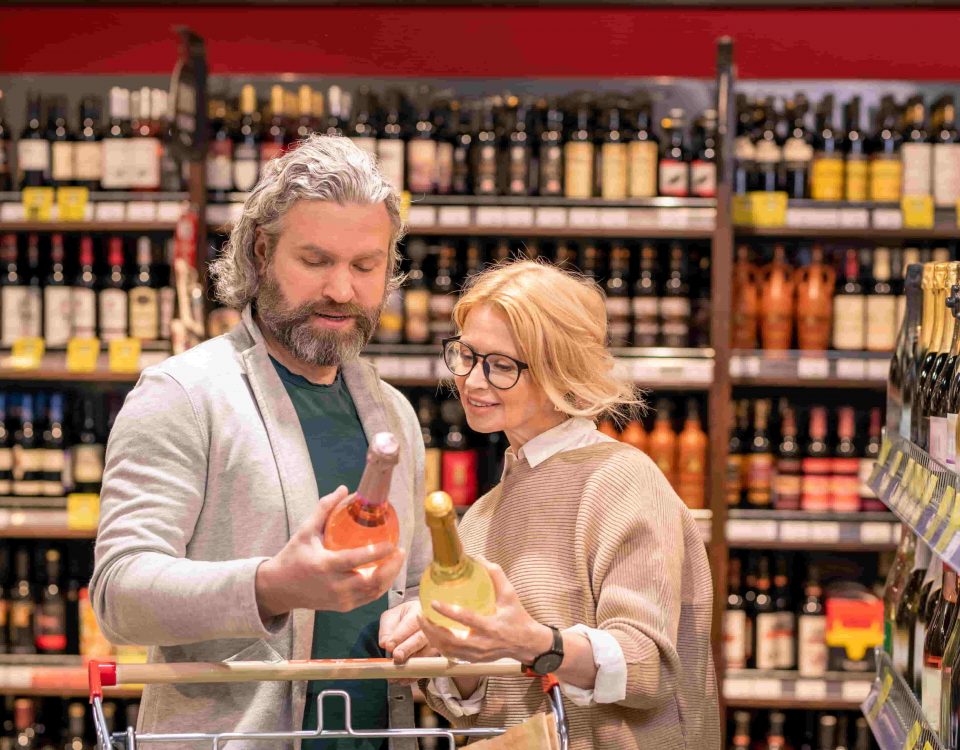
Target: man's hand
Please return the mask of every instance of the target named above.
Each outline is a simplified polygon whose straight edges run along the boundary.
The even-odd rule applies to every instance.
[[[256,596],[261,617],[264,621],[295,609],[307,609],[347,612],[377,599],[385,593],[398,574],[404,562],[404,552],[391,544],[383,543],[369,547],[335,551],[328,550],[323,545],[322,539],[327,518],[348,495],[347,489],[341,485],[332,493],[321,498],[313,515],[295,533],[279,553],[259,566],[256,575]],[[369,576],[356,573],[354,568],[378,561],[378,565]]]
[[[379,642],[381,647],[392,656],[396,664],[403,664],[412,657],[436,656],[440,653],[430,646],[420,628],[418,620],[421,613],[421,605],[418,599],[406,602],[384,612],[380,619]]]

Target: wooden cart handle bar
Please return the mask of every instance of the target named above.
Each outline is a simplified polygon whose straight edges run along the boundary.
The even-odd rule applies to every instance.
[[[523,675],[525,670],[518,660],[505,659],[486,663],[456,663],[442,657],[411,658],[405,665],[397,665],[390,659],[344,659],[267,662],[253,661],[178,663],[125,664],[93,660],[89,663],[88,672],[91,698],[102,697],[102,688],[125,684],[195,683],[214,683],[262,681],[324,680],[353,679],[413,679],[443,677],[474,677]]]

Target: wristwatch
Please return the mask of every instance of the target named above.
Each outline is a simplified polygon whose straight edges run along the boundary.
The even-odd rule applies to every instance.
[[[535,658],[528,668],[534,673],[540,676],[544,676],[558,669],[563,661],[564,656],[562,636],[559,629],[553,626],[546,626],[550,628],[553,634],[553,643],[551,649],[541,654]]]

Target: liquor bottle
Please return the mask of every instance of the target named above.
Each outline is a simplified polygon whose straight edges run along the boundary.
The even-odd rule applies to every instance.
[[[70,130],[67,120],[66,103],[65,97],[55,96],[49,101],[48,108],[47,131],[51,154],[51,183],[57,187],[71,186],[75,180],[74,135]]]
[[[917,372],[917,381],[911,417],[911,428],[910,439],[926,450],[929,425],[927,407],[929,402],[928,397],[933,375],[940,355],[948,349],[950,343],[943,340],[948,318],[952,326],[953,318],[946,306],[946,301],[948,290],[948,276],[952,270],[949,263],[938,263],[934,265],[933,282],[929,297],[931,303],[933,320],[932,330],[927,340],[925,329],[920,329],[924,338],[920,349],[925,352],[920,360]]]
[[[331,550],[352,549],[385,542],[397,544],[399,537],[399,526],[396,512],[388,498],[393,471],[399,459],[399,443],[393,433],[381,432],[373,436],[368,449],[365,468],[352,501],[334,511],[327,523],[324,532],[324,546]],[[357,572],[370,576],[379,563],[370,563],[357,568]]]
[[[870,200],[876,202],[898,202],[901,196],[902,174],[902,166],[900,158],[900,149],[902,138],[896,127],[897,119],[896,106],[891,97],[884,97],[881,101],[877,130],[869,145],[870,155],[869,171],[870,181]]]
[[[647,453],[649,442],[649,437],[640,419],[634,418],[628,422],[619,436],[619,440],[636,448]]]
[[[883,599],[884,603],[884,650],[892,660],[894,654],[895,618],[899,600],[906,582],[907,577],[912,567],[915,551],[916,539],[908,527],[901,526],[901,538],[893,561],[888,572],[884,587]],[[903,662],[893,664],[901,674],[906,672],[907,663]]]
[[[109,92],[109,125],[102,139],[102,168],[101,187],[105,190],[126,190],[132,187],[133,179],[133,162],[130,146],[132,139],[130,116],[130,91],[121,87],[112,87]]]
[[[868,198],[868,162],[866,138],[860,127],[860,111],[861,99],[857,95],[844,107],[845,134],[842,146],[845,162],[844,199],[849,202],[865,202]]]
[[[632,309],[633,317],[633,345],[637,347],[656,347],[660,341],[660,327],[659,316],[660,302],[657,289],[657,250],[651,243],[646,242],[641,246],[639,275],[633,287]]]
[[[38,743],[36,721],[36,706],[33,700],[22,698],[13,700],[13,727],[15,734],[11,745],[18,750],[32,750]]]
[[[650,433],[648,445],[648,454],[674,488],[678,486],[677,467],[677,436],[672,425],[672,407],[669,401],[662,399],[657,402],[657,411],[653,429]]]
[[[609,418],[603,418],[598,423],[597,428],[599,432],[612,438],[617,441],[621,441],[621,434],[613,420]]]
[[[771,711],[769,717],[769,725],[766,738],[765,750],[787,750],[788,746],[785,733],[786,715],[779,711]]]
[[[780,614],[776,612],[774,603],[771,593],[771,582],[769,564],[769,559],[765,556],[761,556],[759,560],[759,569],[756,585],[756,598],[753,609],[754,613],[754,668],[762,670],[777,669],[779,652],[777,638],[778,628],[780,624]]]
[[[265,125],[260,139],[259,168],[261,173],[269,161],[283,154],[288,144],[288,136],[286,126],[286,120],[284,112],[284,91],[282,86],[276,85],[271,87],[270,104],[271,120]]]
[[[454,150],[456,135],[456,123],[453,119],[454,115],[453,101],[441,100],[435,104],[433,111],[434,132],[437,145],[435,185],[437,194],[446,195],[453,193],[454,166]],[[535,180],[531,180],[531,185],[535,185]]]
[[[776,469],[773,480],[773,505],[778,510],[800,510],[802,491],[802,459],[795,412],[789,405],[785,405],[780,411],[780,426],[781,438],[777,450]]]
[[[629,344],[631,333],[631,303],[628,282],[630,252],[623,243],[615,243],[610,252],[609,274],[604,285],[609,345],[615,347],[623,347]]]
[[[957,573],[948,565],[944,563],[944,575],[941,595],[928,628],[923,651],[923,672],[921,700],[924,715],[931,727],[939,727],[941,704],[941,668],[946,642],[953,624],[957,603]]]
[[[737,103],[738,121],[734,145],[735,162],[734,169],[734,180],[733,193],[738,194],[744,194],[753,189],[754,156],[755,158],[752,119],[752,111],[744,94],[737,94]]]
[[[840,350],[863,350],[866,343],[866,299],[859,278],[859,262],[856,249],[848,248],[844,256],[844,277],[842,285],[838,282],[833,302],[833,348]]]
[[[780,187],[779,172],[783,157],[782,146],[776,130],[776,114],[773,99],[769,98],[763,104],[761,108],[762,116],[762,126],[756,130],[754,136],[754,173],[755,177],[754,190],[764,192],[774,192]]]
[[[862,717],[857,717],[855,724],[855,740],[853,746],[853,750],[869,750],[873,747],[872,740],[872,735],[866,719]]]
[[[395,90],[389,90],[384,97],[385,115],[377,142],[377,154],[381,171],[386,179],[399,191],[404,189],[405,161],[405,145],[403,139],[402,117],[400,113],[401,105],[401,97],[399,92]]]
[[[437,266],[431,289],[429,307],[431,340],[436,344],[453,334],[452,312],[456,299],[456,290],[454,282],[456,249],[450,244],[445,242],[439,249]]]
[[[479,127],[478,112],[472,102],[460,102],[454,99],[451,103],[451,119],[450,126],[453,133],[453,170],[451,192],[457,195],[469,195],[472,187],[471,160],[471,155],[474,139],[474,134]]]
[[[51,265],[43,291],[43,326],[45,346],[49,349],[60,349],[65,348],[70,337],[72,314],[71,289],[67,286],[64,268],[65,256],[62,234],[56,233],[51,236]]]
[[[831,476],[833,461],[827,441],[827,409],[818,405],[810,410],[808,433],[809,437],[801,464],[803,473],[802,482],[801,508],[806,511],[823,512],[830,510],[831,492]]]
[[[784,180],[782,184],[790,199],[806,199],[813,153],[812,138],[806,127],[806,119],[810,104],[804,94],[797,94],[794,99],[787,101],[785,108],[786,117],[789,123],[789,130],[782,147]]]
[[[684,140],[685,114],[683,109],[670,109],[669,116],[662,120],[661,125],[663,135],[660,151],[658,187],[660,195],[674,197],[687,197],[690,193],[690,177],[689,166],[690,156]]]
[[[736,402],[736,408],[731,413],[731,421],[730,440],[728,446],[725,492],[728,508],[737,508],[743,505],[744,495],[746,484],[745,478],[746,454],[750,438],[749,429],[749,401],[742,399]]]
[[[540,133],[539,142],[539,176],[538,183],[540,196],[560,196],[564,194],[563,131],[563,113],[555,100],[551,99],[546,104],[544,125]]]
[[[891,283],[890,249],[877,246],[873,254],[873,283],[866,300],[866,347],[868,351],[884,352],[893,350],[896,337],[896,302]]]
[[[210,101],[210,134],[206,162],[208,190],[211,202],[226,202],[228,193],[234,189],[233,167],[234,142],[227,121],[227,106],[224,100],[218,99]]]
[[[233,166],[232,179],[235,190],[248,193],[256,184],[259,176],[260,154],[259,133],[256,95],[255,88],[249,84],[242,86],[240,97],[240,119],[234,135]]]
[[[304,84],[299,87],[297,96],[297,100],[299,117],[295,132],[297,141],[304,140],[317,130],[319,124],[317,120],[314,116],[313,107],[313,98],[314,90],[308,85]]]
[[[629,178],[629,194],[631,198],[648,198],[657,196],[659,145],[659,139],[652,130],[651,103],[645,99],[636,107],[636,127],[628,146]]]
[[[478,498],[478,484],[477,469],[478,457],[476,451],[469,446],[464,430],[465,417],[462,407],[458,401],[452,399],[444,402],[441,406],[441,418],[448,426],[444,439],[441,460],[441,489],[450,495],[456,507],[465,507],[470,505]]]
[[[677,493],[690,509],[705,509],[705,489],[708,439],[701,423],[698,402],[694,399],[688,399],[687,410],[684,426],[678,436],[677,447]]]
[[[819,750],[834,750],[837,737],[837,717],[833,715],[828,714],[820,717],[818,724],[818,744]]]
[[[960,199],[960,134],[957,129],[955,103],[952,95],[943,95],[933,107],[939,111],[938,122],[932,133],[932,177],[934,201],[936,207],[954,207]]]
[[[786,260],[786,252],[783,245],[777,243],[771,263],[764,266],[759,275],[760,293],[760,334],[763,348],[770,350],[785,350],[790,348],[792,342],[795,304],[795,286],[792,272]]]
[[[90,236],[84,235],[81,239],[80,246],[79,269],[70,288],[71,302],[71,338],[94,338],[97,333],[97,302],[95,284],[93,242]]]
[[[407,250],[411,264],[404,296],[404,337],[407,343],[420,344],[428,343],[431,339],[430,322],[431,293],[425,281],[422,265],[427,253],[427,247],[421,239],[410,242]]]
[[[916,96],[907,102],[906,125],[900,151],[902,170],[902,192],[904,196],[925,196],[931,194],[932,184],[932,145],[925,127],[925,110],[922,96]]]
[[[349,94],[338,85],[334,84],[327,89],[325,111],[322,120],[319,124],[318,131],[323,134],[333,137],[342,137],[348,120],[349,104]]]
[[[352,121],[350,125],[348,135],[352,142],[371,155],[377,157],[377,139],[378,135],[375,122],[373,95],[368,85],[364,84],[358,88],[355,107]]]
[[[66,739],[63,750],[88,750],[89,747],[85,740],[85,724],[86,708],[84,704],[79,702],[71,702],[68,707],[67,711],[68,715],[68,722],[67,731],[65,735]],[[135,724],[127,726],[135,726]]]
[[[591,102],[584,94],[575,103],[574,121],[564,144],[564,155],[565,173],[564,178],[565,196],[569,198],[589,198],[593,196],[595,147],[591,123]]]
[[[791,670],[796,667],[797,624],[790,592],[790,588],[785,557],[777,556],[775,560],[775,573],[773,581],[773,602],[778,621],[776,632],[776,646],[777,652],[776,663],[778,669]]]
[[[749,750],[751,746],[750,726],[751,722],[751,713],[744,711],[735,711],[734,717],[735,728],[731,738],[730,750]]]
[[[816,117],[816,128],[813,140],[814,153],[811,170],[810,193],[813,200],[830,201],[839,201],[843,199],[844,191],[844,164],[842,151],[842,135],[833,128],[834,99],[832,95],[826,95],[818,107]]]
[[[128,291],[129,325],[130,337],[148,341],[156,340],[159,336],[159,303],[152,272],[152,249],[149,237],[142,236],[137,239],[136,259],[138,271],[134,277]]]
[[[696,128],[697,136],[695,147],[690,166],[691,196],[711,198],[716,196],[717,182],[717,110],[705,110],[699,120]]]
[[[514,196],[523,196],[531,194],[534,183],[532,177],[532,137],[528,128],[529,106],[522,100],[512,96],[508,102],[508,127],[504,137],[502,150],[503,162],[499,171],[502,182],[501,194]]]
[[[14,461],[13,486],[13,494],[20,496],[41,496],[42,454],[40,447],[40,439],[35,427],[34,398],[29,394],[21,395],[19,427],[14,435],[13,457]]]
[[[407,167],[407,187],[410,192],[429,195],[435,192],[437,145],[429,104],[429,89],[422,85],[417,92],[417,118],[411,130],[411,136],[407,143],[406,163]]]
[[[600,136],[600,197],[610,200],[624,200],[628,193],[628,150],[622,117],[624,109],[622,101],[615,101],[605,111],[602,121]]]
[[[41,494],[51,497],[60,497],[64,494],[65,475],[64,401],[62,393],[53,393],[50,397],[47,413],[47,419],[41,442],[42,464]]]
[[[34,596],[31,584],[30,571],[30,556],[27,549],[21,547],[16,550],[14,568],[14,582],[8,592],[10,654],[36,654],[34,638]]]
[[[477,195],[496,195],[499,182],[498,171],[496,122],[493,102],[486,98],[482,104],[480,128],[476,135],[472,157],[472,170],[474,177],[473,193]]]
[[[140,191],[155,191],[160,190],[162,145],[160,139],[160,128],[159,117],[154,118],[152,110],[152,93],[150,87],[142,87],[139,93],[139,108],[137,107],[131,93],[131,109],[134,119],[132,130],[133,137],[128,144],[132,173],[131,188]],[[157,103],[166,109],[162,94],[157,99]]]
[[[938,727],[941,743],[943,747],[955,750],[960,742],[960,662],[960,630],[955,625],[951,630],[944,653],[942,664],[940,719],[940,723]]]
[[[582,247],[581,256],[579,264],[581,272],[586,279],[592,282],[600,284],[600,275],[599,268],[600,256],[597,243],[589,239]]]
[[[419,399],[417,413],[425,448],[424,473],[424,487],[427,494],[438,491],[441,485],[441,450],[434,430],[437,414],[434,401],[429,396],[424,396]]]
[[[13,150],[12,131],[5,117],[6,107],[4,94],[0,89],[0,191],[9,191],[14,190],[13,171]]]
[[[746,501],[749,508],[769,509],[772,501],[773,457],[771,442],[768,433],[768,424],[770,413],[770,402],[764,398],[754,402],[754,419],[753,432],[745,461],[746,465]]]
[[[26,124],[17,143],[18,184],[20,189],[31,187],[41,187],[49,184],[51,176],[51,164],[50,143],[42,126],[41,99],[39,93],[31,92],[27,97]]]
[[[812,564],[808,570],[808,576],[804,588],[804,599],[799,612],[797,625],[798,639],[798,655],[797,662],[801,677],[822,677],[826,672],[828,660],[828,651],[826,641],[826,618],[822,588],[816,566]]]
[[[911,431],[913,402],[916,389],[918,364],[920,360],[920,348],[923,335],[922,322],[931,311],[927,311],[927,286],[932,278],[932,267],[915,263],[908,266],[905,287],[908,302],[896,352],[891,361],[890,376],[888,380],[888,404],[887,427],[891,434],[897,434],[908,439]]]
[[[109,241],[108,262],[111,272],[104,278],[98,297],[99,337],[106,342],[126,337],[128,330],[128,310],[127,279],[124,271],[123,240],[119,237],[111,237]]]
[[[949,395],[960,353],[960,326],[957,321],[960,314],[960,277],[958,277],[956,264],[952,264],[949,277],[950,293],[946,301],[948,309],[943,341],[946,342],[949,333],[949,341],[946,352],[939,355],[932,372],[927,395],[920,408],[926,415],[927,450],[935,460],[950,467],[955,466],[956,442],[956,421],[951,434],[949,417],[950,411]]]
[[[496,612],[496,598],[492,581],[485,567],[465,553],[457,531],[457,516],[451,497],[445,492],[432,492],[425,499],[425,519],[431,535],[433,554],[432,562],[423,573],[420,583],[420,599],[424,617],[432,623],[449,628],[456,636],[467,637],[470,629],[438,613],[431,606],[434,601],[456,606],[477,614],[489,616]]]
[[[748,245],[739,245],[737,251],[733,274],[733,306],[731,324],[732,347],[742,349],[755,349],[757,345],[757,336],[759,316],[759,270],[750,260],[750,250]]]
[[[686,278],[685,252],[681,242],[672,242],[669,249],[669,272],[659,304],[659,311],[663,345],[669,347],[686,347],[689,342],[691,307],[689,295],[689,285]]]
[[[823,262],[823,251],[819,244],[814,244],[811,254],[811,263],[795,271],[795,282],[797,301],[797,337],[799,350],[824,350],[829,348],[831,335],[831,322],[835,281],[835,270]]]
[[[723,615],[722,634],[724,669],[744,669],[747,665],[747,615],[744,598],[741,589],[741,562],[739,558],[731,557],[728,570],[729,574],[727,602]]]
[[[861,510],[869,512],[881,512],[886,508],[872,491],[868,484],[874,466],[879,456],[881,448],[881,435],[882,431],[881,412],[880,407],[871,407],[869,414],[868,438],[859,462],[859,477],[860,485],[859,490]]]
[[[895,611],[893,626],[893,659],[895,664],[906,664],[903,676],[912,687],[922,675],[922,632],[917,633],[916,622],[920,609],[923,584],[931,559],[929,548],[924,543],[916,546],[912,566],[907,576]]]
[[[747,665],[752,668],[754,664],[755,607],[757,596],[757,559],[753,554],[747,556],[746,571],[744,578],[744,604],[747,615],[746,619],[747,635],[746,643],[747,651]]]
[[[99,493],[104,467],[104,446],[97,433],[96,413],[93,402],[90,397],[85,397],[82,402],[82,417],[76,443],[70,448],[73,490],[79,493]]]
[[[848,745],[847,743],[849,730],[848,725],[849,723],[847,714],[841,713],[838,717],[837,724],[836,741],[831,750],[848,750]]]
[[[14,465],[12,435],[7,426],[7,422],[9,414],[8,405],[12,403],[11,399],[6,393],[0,392],[0,496],[12,495],[13,467]],[[0,610],[4,610],[1,605]]]
[[[856,512],[860,510],[859,487],[859,461],[858,452],[854,442],[855,438],[855,415],[853,407],[845,406],[838,409],[837,432],[837,443],[831,464],[830,489],[830,510],[840,513],[847,512]]]
[[[705,251],[693,253],[692,257],[694,268],[691,274],[690,285],[692,289],[690,303],[691,313],[687,346],[697,348],[708,348],[711,343],[711,334],[712,304],[711,300],[712,286],[712,277],[710,253]]]
[[[66,652],[66,608],[64,596],[59,584],[60,574],[60,554],[58,550],[50,548],[45,552],[46,582],[41,590],[37,606],[35,627],[36,633],[36,651],[41,654],[61,654]]]

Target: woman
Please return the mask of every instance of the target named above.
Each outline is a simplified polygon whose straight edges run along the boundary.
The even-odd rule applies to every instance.
[[[614,360],[605,345],[607,332],[604,296],[595,284],[539,262],[522,261],[496,266],[476,276],[453,310],[459,336],[444,342],[444,354],[471,429],[484,433],[503,431],[509,442],[502,482],[470,508],[459,527],[466,552],[485,559],[497,590],[497,613],[489,618],[435,604],[437,610],[469,627],[470,635],[463,639],[421,618],[420,625],[430,644],[449,657],[478,662],[510,657],[557,676],[566,697],[572,750],[644,748],[720,748],[716,683],[710,650],[712,589],[707,556],[696,523],[659,469],[644,453],[598,432],[594,421],[602,415],[622,416],[642,406],[631,384],[614,375]],[[458,726],[511,726],[548,707],[536,681],[524,676],[481,680],[434,680],[425,685],[428,703]]]

